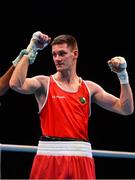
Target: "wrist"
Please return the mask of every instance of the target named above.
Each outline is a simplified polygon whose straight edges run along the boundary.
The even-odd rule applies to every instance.
[[[33,64],[37,56],[38,52],[33,50],[34,49],[31,49],[28,54],[29,60],[29,64]]]
[[[129,83],[129,79],[128,74],[126,69],[124,69],[124,70],[118,73],[117,72],[118,79],[119,77],[120,84],[128,84]]]

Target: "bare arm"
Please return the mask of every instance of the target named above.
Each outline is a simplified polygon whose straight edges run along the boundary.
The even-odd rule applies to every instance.
[[[122,115],[127,115],[132,114],[134,110],[133,97],[130,85],[128,84],[121,85],[120,96],[119,98],[107,92],[101,87],[98,85],[94,83],[88,82],[88,85],[92,92],[92,101],[100,106],[105,109]]]
[[[25,51],[27,50],[22,50],[19,54],[13,62],[12,60],[12,64],[13,64],[6,72],[0,79],[0,96],[6,93],[9,88],[9,82],[13,72],[16,66],[19,62],[21,58],[22,58],[24,54],[29,54]]]
[[[41,87],[41,85],[37,79],[35,78],[27,78],[26,79],[29,65],[29,57],[26,55],[24,55],[16,67],[12,76],[10,80],[10,87],[16,91],[21,93],[24,94],[33,94],[37,89]]]
[[[0,79],[0,96],[1,96],[5,94],[9,88],[9,81],[15,68],[13,65],[12,65]]]
[[[112,71],[116,73],[119,79],[120,83],[120,96],[119,98],[106,92],[105,90],[96,84],[88,82],[90,89],[92,88],[93,95],[92,98],[95,103],[104,108],[113,112],[118,113],[122,115],[128,115],[133,113],[134,111],[134,104],[132,90],[129,81],[128,74],[126,70],[127,64],[124,58],[119,56],[117,56],[108,61],[108,64],[111,70]]]
[[[50,41],[50,37],[40,32],[35,32],[37,33],[34,33],[31,39],[26,51],[28,52],[27,56],[26,54],[22,56],[20,61],[18,62],[13,74],[10,80],[10,87],[16,91],[25,94],[34,94],[36,91],[41,89],[42,88],[42,84],[40,78],[35,77],[31,78],[27,78],[27,75],[29,64],[33,64],[36,58],[37,52],[39,50],[41,50],[45,48],[48,44]]]

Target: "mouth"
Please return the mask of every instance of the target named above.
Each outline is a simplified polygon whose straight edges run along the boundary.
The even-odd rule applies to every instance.
[[[62,63],[57,63],[56,66],[58,67],[60,67],[64,64]]]

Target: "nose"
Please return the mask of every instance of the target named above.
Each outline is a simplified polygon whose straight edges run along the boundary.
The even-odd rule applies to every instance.
[[[55,61],[61,61],[61,58],[58,54],[54,57]]]

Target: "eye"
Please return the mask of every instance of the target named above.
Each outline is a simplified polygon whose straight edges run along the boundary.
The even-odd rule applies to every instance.
[[[67,53],[65,51],[61,51],[57,53],[59,54],[57,55],[61,56],[65,56]]]
[[[53,52],[52,55],[54,57],[58,56],[56,55],[63,57],[68,53],[64,51],[58,51],[60,52],[55,53],[57,52]]]
[[[52,53],[52,56],[55,57],[58,55],[56,53]]]

